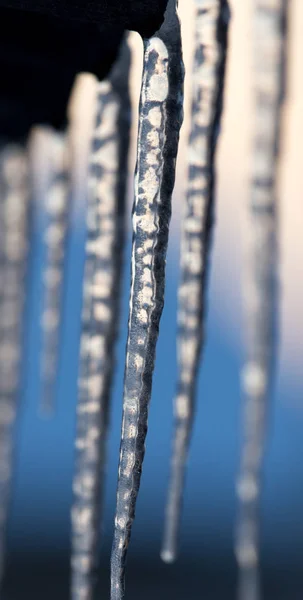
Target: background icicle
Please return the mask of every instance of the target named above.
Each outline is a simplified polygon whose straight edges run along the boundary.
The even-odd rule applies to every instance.
[[[195,0],[195,46],[193,70],[193,82],[192,119],[188,154],[189,158],[186,197],[182,227],[181,256],[181,278],[179,290],[178,329],[178,378],[175,405],[175,422],[173,438],[173,451],[170,482],[168,494],[164,535],[161,556],[164,561],[171,562],[176,559],[177,551],[186,463],[191,434],[194,410],[196,386],[201,349],[204,335],[204,325],[206,281],[214,208],[214,187],[215,181],[214,158],[222,108],[229,11],[227,0]]]
[[[88,229],[84,283],[79,389],[77,413],[76,462],[73,487],[74,493],[74,504],[72,512],[72,600],[92,599],[98,555],[98,543],[101,519],[103,476],[105,461],[111,385],[114,367],[114,344],[117,336],[119,309],[119,296],[124,238],[124,227],[130,118],[130,104],[128,86],[130,63],[130,52],[126,40],[122,45],[119,58],[108,79],[98,84],[96,126],[93,138],[89,170]]]
[[[13,439],[20,380],[20,366],[22,346],[22,326],[25,295],[25,283],[28,243],[29,196],[28,165],[25,147],[11,144],[1,148],[0,156],[1,229],[0,298],[0,583],[2,583],[5,554],[7,514],[8,513],[11,487],[13,452]]]
[[[42,351],[42,384],[41,407],[43,414],[53,413],[55,397],[55,390],[59,357],[60,329],[63,298],[64,265],[66,241],[68,225],[70,192],[69,181],[69,162],[67,136],[51,130],[48,141],[49,179],[48,186],[45,197],[45,207],[47,222],[45,235],[46,251],[46,262],[43,274],[44,291],[42,321],[43,342]]]
[[[140,105],[137,160],[133,217],[132,276],[124,387],[123,414],[114,537],[111,564],[111,600],[120,600],[124,595],[124,575],[127,550],[130,538],[144,455],[148,413],[159,324],[164,301],[165,265],[171,207],[171,197],[174,185],[176,156],[178,148],[179,132],[183,116],[183,68],[180,29],[175,0],[169,0],[163,26],[154,36],[144,41],[143,73]]]
[[[253,153],[249,223],[249,242],[247,253],[244,287],[244,300],[246,323],[246,335],[247,355],[242,377],[242,388],[245,399],[244,414],[244,436],[241,460],[241,468],[237,484],[237,493],[239,501],[239,512],[236,535],[236,554],[239,567],[239,600],[256,600],[260,599],[259,574],[259,501],[268,405],[271,389],[276,341],[275,330],[277,290],[277,207],[276,186],[277,162],[279,150],[280,110],[284,92],[285,78],[286,0],[256,0],[255,7],[253,37],[253,79],[255,106]]]

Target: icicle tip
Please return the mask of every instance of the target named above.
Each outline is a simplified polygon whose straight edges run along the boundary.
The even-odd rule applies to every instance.
[[[167,549],[163,549],[162,551],[161,549],[160,556],[162,561],[167,564],[172,564],[176,561],[177,557],[176,553],[172,551]]]

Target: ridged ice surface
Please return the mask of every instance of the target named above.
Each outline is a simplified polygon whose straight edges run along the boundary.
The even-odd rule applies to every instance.
[[[44,238],[46,246],[46,256],[43,274],[43,301],[42,324],[43,341],[42,354],[42,382],[41,409],[44,414],[52,413],[54,408],[55,393],[60,341],[60,330],[62,311],[65,249],[68,224],[70,191],[69,186],[69,161],[66,135],[53,131],[48,141],[49,180],[44,200],[47,222]]]
[[[242,376],[242,389],[245,400],[244,413],[244,436],[241,460],[241,468],[237,484],[237,492],[239,503],[238,524],[236,534],[236,552],[239,568],[239,600],[258,600],[260,596],[259,575],[259,520],[261,483],[268,408],[272,383],[276,341],[275,329],[277,294],[277,198],[276,181],[279,147],[280,109],[284,91],[286,1],[282,0],[256,0],[254,11],[253,34],[253,88],[255,107],[253,130],[253,156],[249,221],[249,238],[246,250],[246,267],[244,271],[244,304],[246,324],[246,359]]]
[[[87,219],[86,263],[85,267],[80,362],[79,390],[77,412],[76,455],[75,473],[73,482],[74,502],[72,513],[72,600],[87,600],[93,597],[99,546],[102,507],[103,475],[105,465],[110,393],[114,366],[114,345],[117,334],[119,314],[119,296],[124,236],[124,222],[130,118],[130,105],[128,91],[128,83],[130,63],[130,53],[126,42],[122,46],[121,54],[108,79],[98,84],[97,99],[97,115],[90,156]]]
[[[0,583],[2,580],[5,555],[6,527],[11,488],[14,436],[14,429],[20,380],[19,374],[22,345],[22,327],[25,292],[26,261],[28,249],[29,186],[28,185],[28,168],[25,148],[18,145],[8,145],[0,150],[0,204],[1,226],[0,255]]]
[[[206,280],[213,220],[215,173],[214,158],[221,117],[223,93],[229,11],[226,0],[196,0],[194,18],[195,27],[194,56],[192,79],[192,94],[191,127],[188,151],[188,176],[186,184],[186,195],[182,225],[181,254],[181,274],[179,290],[178,323],[178,377],[175,404],[175,419],[173,439],[173,451],[170,481],[167,503],[164,536],[161,556],[167,563],[175,560],[178,549],[178,541],[187,454],[190,441],[195,401],[195,395],[201,348],[203,344],[206,291]]]
[[[174,184],[176,155],[178,149],[179,131],[183,116],[183,68],[180,33],[175,0],[170,0],[163,25],[155,36],[144,41],[144,56],[140,107],[134,206],[133,211],[132,279],[130,297],[129,321],[124,384],[123,414],[114,537],[111,566],[111,600],[120,600],[124,595],[124,575],[127,550],[130,538],[144,455],[149,402],[150,400],[157,338],[164,299],[165,265],[171,207],[171,197]]]

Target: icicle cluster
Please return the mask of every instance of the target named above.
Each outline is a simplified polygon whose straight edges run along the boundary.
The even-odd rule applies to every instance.
[[[215,183],[214,160],[222,107],[229,12],[226,0],[195,0],[195,47],[192,79],[193,89],[191,124],[188,153],[188,178],[186,186],[186,199],[182,224],[181,257],[181,278],[179,290],[178,329],[178,373],[177,392],[175,402],[175,421],[170,485],[168,496],[163,544],[161,555],[164,561],[169,562],[175,560],[178,548],[178,539],[187,455],[190,441],[194,411],[196,386],[201,350],[204,334],[204,325],[206,281],[214,208],[214,187]]]
[[[157,338],[164,299],[165,263],[171,208],[171,197],[173,189],[180,128],[183,116],[183,67],[179,21],[177,16],[175,0],[170,0],[163,25],[155,36],[144,41],[143,73],[139,117],[137,164],[135,179],[135,196],[133,214],[132,276],[124,388],[123,414],[114,537],[111,566],[111,600],[120,600],[124,595],[124,577],[125,563],[139,486],[144,454],[149,402],[150,400]]]
[[[242,378],[242,388],[245,399],[244,434],[240,472],[237,485],[237,493],[239,501],[239,513],[236,540],[236,554],[239,566],[239,600],[257,600],[260,596],[258,567],[259,559],[259,527],[260,489],[269,398],[271,389],[276,345],[275,327],[277,295],[277,230],[278,226],[276,180],[279,148],[280,110],[284,92],[285,41],[286,0],[255,0],[253,39],[253,80],[255,103],[253,154],[249,223],[250,227],[244,287],[244,296],[246,323],[246,339],[247,355]]]
[[[87,600],[93,597],[95,571],[98,558],[98,544],[101,521],[101,511],[110,397],[114,366],[114,347],[118,329],[119,299],[124,233],[124,226],[130,117],[130,104],[128,92],[128,84],[130,64],[130,53],[126,40],[120,52],[120,56],[108,79],[98,84],[96,125],[93,137],[89,169],[89,187],[87,217],[87,234],[80,364],[79,393],[77,412],[76,463],[73,487],[75,499],[72,514],[72,600]]]
[[[129,88],[130,51],[125,37],[118,58],[107,79],[98,83],[96,120],[89,162],[86,258],[84,281],[77,412],[76,455],[73,484],[71,582],[71,600],[92,600],[94,595],[101,523],[107,436],[118,324],[124,242],[130,114]],[[183,69],[181,39],[176,0],[169,0],[162,27],[151,38],[143,40],[144,49],[133,214],[132,271],[123,401],[123,412],[114,534],[111,561],[111,600],[123,600],[125,589],[125,567],[143,464],[157,340],[164,299],[166,254],[180,130],[183,117]],[[239,511],[236,535],[236,554],[239,567],[239,600],[259,600],[259,501],[268,405],[273,373],[277,292],[277,205],[276,178],[279,149],[280,113],[284,90],[286,0],[255,0],[253,81],[255,98],[253,158],[250,207],[250,235],[244,284],[247,343],[247,356],[243,371],[242,386],[245,399],[244,439],[237,488]],[[215,182],[215,154],[222,112],[229,12],[228,0],[195,0],[195,28],[191,125],[188,149],[188,163],[181,246],[181,274],[178,315],[178,376],[176,393],[173,450],[162,553],[163,560],[171,563],[177,556],[184,480],[194,414],[196,386],[201,352],[203,348],[207,275],[214,214]],[[0,581],[2,577],[8,504],[10,490],[14,424],[19,383],[30,203],[28,167],[24,146],[10,145],[0,150]],[[43,342],[43,410],[52,410],[58,357],[65,247],[69,212],[69,169],[66,136],[54,132],[51,141],[51,180],[46,197],[47,227],[45,237],[47,252],[44,275]]]
[[[28,168],[25,147],[11,144],[4,147],[0,152],[0,204],[1,226],[0,257],[0,582],[2,581],[3,567],[5,556],[5,546],[7,515],[11,488],[13,449],[13,437],[20,380],[20,367],[22,344],[22,328],[25,293],[25,281],[28,245],[29,203]]]
[[[65,250],[69,215],[69,161],[66,135],[52,131],[48,141],[50,179],[45,197],[45,205],[47,224],[45,235],[46,251],[46,260],[43,275],[44,291],[42,321],[43,340],[42,363],[42,393],[41,406],[43,413],[47,414],[53,411],[59,351],[63,288]]]

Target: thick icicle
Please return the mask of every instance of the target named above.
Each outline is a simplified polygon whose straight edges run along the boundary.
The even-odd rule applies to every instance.
[[[42,320],[43,341],[42,356],[42,389],[41,404],[42,412],[46,414],[53,413],[59,349],[64,273],[64,264],[69,212],[69,198],[70,194],[69,181],[69,162],[67,142],[65,135],[52,131],[48,138],[50,179],[45,197],[45,208],[48,222],[45,234],[46,250],[46,263],[43,274],[44,292]]]
[[[175,421],[173,439],[173,450],[163,543],[161,556],[164,561],[171,562],[175,560],[177,554],[183,492],[187,457],[191,434],[194,410],[196,386],[201,350],[203,344],[207,269],[213,223],[215,171],[214,164],[216,144],[219,131],[222,108],[229,10],[227,0],[195,0],[195,48],[193,70],[192,120],[188,153],[189,158],[186,197],[182,227],[181,254],[181,278],[179,290],[178,327],[178,378],[175,405]]]
[[[276,340],[275,331],[277,292],[277,208],[276,178],[279,149],[280,109],[284,93],[286,0],[256,0],[253,31],[254,41],[253,52],[254,58],[253,79],[255,106],[253,153],[249,223],[249,242],[245,269],[244,296],[247,354],[242,377],[242,388],[245,399],[244,434],[240,472],[237,484],[237,494],[239,501],[239,511],[236,535],[236,554],[239,567],[239,600],[256,600],[260,597],[259,580],[259,525],[260,491],[268,406],[272,383]]]
[[[72,512],[72,600],[88,600],[92,598],[99,549],[98,544],[101,520],[103,477],[105,463],[110,393],[114,367],[114,346],[117,335],[119,315],[119,290],[121,282],[124,235],[124,223],[127,177],[130,118],[131,114],[128,86],[130,63],[130,52],[126,40],[120,52],[120,56],[108,79],[98,84],[96,126],[93,138],[89,170],[89,182],[86,255],[80,360],[79,394],[77,412],[76,460],[73,486],[74,494],[74,504]]]
[[[169,0],[163,26],[154,36],[144,41],[143,74],[139,118],[138,147],[133,217],[132,278],[130,297],[130,305],[124,388],[123,415],[114,538],[111,563],[111,600],[121,600],[124,595],[124,575],[127,550],[130,538],[144,455],[149,402],[150,400],[157,338],[164,299],[165,265],[171,207],[171,199],[174,183],[179,134],[183,116],[183,68],[180,29],[175,0]]]
[[[28,244],[28,221],[29,201],[28,168],[25,147],[11,144],[3,148],[0,153],[1,228],[2,236],[1,240],[0,293],[0,582],[2,582],[5,555],[6,527],[11,487],[14,426],[17,408],[17,398],[19,391],[19,374],[22,345],[22,325],[25,294],[25,285],[26,263]]]

